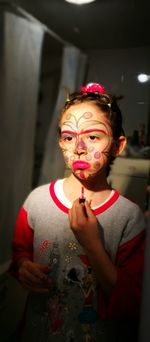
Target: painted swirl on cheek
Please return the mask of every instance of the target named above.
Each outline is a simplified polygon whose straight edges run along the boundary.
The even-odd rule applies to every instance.
[[[94,153],[94,158],[97,159],[99,159],[101,156],[101,152],[97,151]]]
[[[84,158],[88,161],[90,161],[92,158],[93,157],[89,154]]]
[[[99,169],[100,167],[100,163],[97,161],[96,161],[93,166],[95,170]]]
[[[95,150],[96,149],[92,146],[91,145],[88,149],[88,152],[91,152]]]

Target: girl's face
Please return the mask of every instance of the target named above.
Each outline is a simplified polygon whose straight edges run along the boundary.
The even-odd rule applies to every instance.
[[[67,165],[78,178],[84,180],[95,177],[98,174],[105,173],[106,168],[108,164],[111,154],[111,150],[113,142],[112,130],[111,129],[110,124],[104,113],[95,105],[89,102],[85,102],[87,103],[82,103],[71,106],[62,116],[60,124],[61,134],[59,142],[61,148],[64,156],[65,161]]]

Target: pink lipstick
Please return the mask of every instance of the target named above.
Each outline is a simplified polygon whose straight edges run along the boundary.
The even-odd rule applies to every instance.
[[[78,160],[79,161],[75,161],[73,164],[73,169],[76,170],[78,170],[76,169],[82,170],[90,168],[90,164],[87,162]]]

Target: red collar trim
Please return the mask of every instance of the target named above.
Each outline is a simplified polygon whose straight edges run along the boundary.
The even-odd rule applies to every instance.
[[[50,185],[49,189],[50,193],[51,196],[56,205],[63,211],[66,213],[70,212],[69,211],[69,208],[68,208],[62,204],[56,195],[54,190],[54,186],[56,182],[56,180],[54,180]]]
[[[94,210],[93,211],[95,215],[97,215],[103,212],[109,208],[118,198],[119,197],[119,193],[116,191],[114,191],[114,193],[112,197],[105,203],[99,207]],[[50,193],[51,196],[54,202],[59,208],[61,210],[65,212],[66,213],[70,212],[69,211],[69,208],[68,208],[62,204],[56,195],[54,190],[54,186],[56,182],[56,180],[54,180],[50,185],[49,189]]]
[[[95,215],[97,215],[103,212],[113,205],[116,200],[118,199],[119,195],[119,194],[115,189],[114,193],[108,201],[99,207],[94,210],[93,210]]]

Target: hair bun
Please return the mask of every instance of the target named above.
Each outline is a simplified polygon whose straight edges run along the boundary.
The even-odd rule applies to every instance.
[[[95,93],[104,94],[106,93],[105,87],[102,85],[98,83],[89,83],[85,86],[81,87],[81,90],[83,94],[91,93]]]

